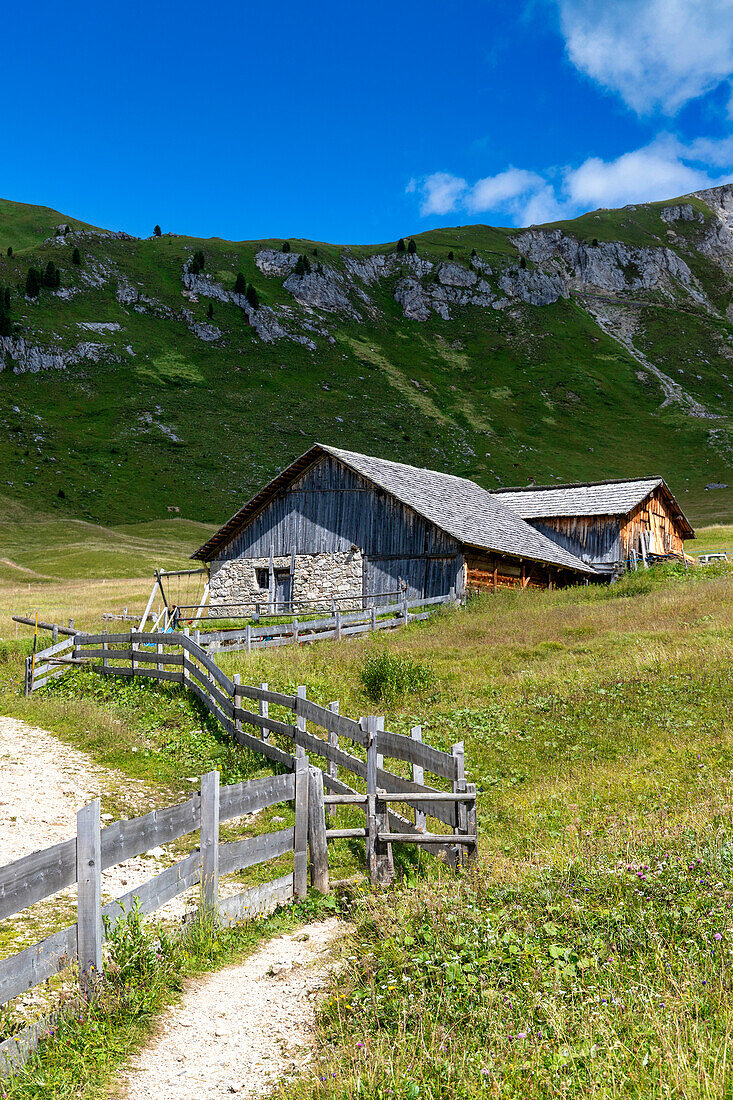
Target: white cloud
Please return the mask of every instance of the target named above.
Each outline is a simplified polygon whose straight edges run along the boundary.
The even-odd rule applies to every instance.
[[[408,192],[419,190],[423,198],[421,206],[421,212],[424,216],[432,214],[443,215],[455,210],[468,185],[465,180],[445,172],[437,172],[429,176],[420,183],[415,180],[411,180],[407,188]]]
[[[510,168],[498,174],[478,180],[470,189],[466,197],[466,208],[475,212],[501,208],[544,185],[544,179],[536,173],[521,169]]]
[[[557,0],[569,58],[575,66],[604,87],[619,94],[626,104],[638,113],[660,110],[672,116],[686,103],[713,89],[733,74],[733,0]]]
[[[567,170],[564,179],[564,188],[570,202],[575,208],[615,207],[637,202],[653,201],[676,196],[711,186],[715,182],[704,169],[685,162],[686,149],[673,139],[663,138],[643,148],[626,153],[611,161],[605,161],[597,157],[589,158],[577,168]]]
[[[542,173],[511,167],[493,176],[484,177],[471,184],[461,177],[442,172],[411,182],[407,189],[422,196],[421,213],[442,215],[459,210],[472,214],[490,214],[499,222],[522,226],[569,218],[590,209],[622,206],[637,202],[660,201],[725,182],[733,176],[733,138],[717,140],[703,138],[684,144],[671,135],[662,135],[649,145],[605,161],[599,157],[587,158],[581,165],[549,170]]]

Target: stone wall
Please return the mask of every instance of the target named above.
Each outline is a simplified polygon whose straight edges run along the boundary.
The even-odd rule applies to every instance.
[[[337,607],[342,610],[360,609],[361,605],[363,566],[363,558],[360,550],[296,556],[293,600],[306,602],[315,609],[330,609],[332,597],[337,600]],[[245,614],[252,611],[251,604],[257,602],[266,605],[268,600],[267,576],[270,562],[269,558],[241,558],[211,562],[210,595],[210,615]],[[290,571],[291,561],[289,557],[274,557],[274,570]],[[265,570],[264,588],[258,582],[257,570]]]

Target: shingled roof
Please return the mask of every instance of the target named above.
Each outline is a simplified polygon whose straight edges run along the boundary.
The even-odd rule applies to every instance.
[[[325,445],[315,444],[266,486],[192,556],[208,562],[273,497],[322,456],[328,454],[363,476],[461,543],[478,548],[549,564],[590,575],[595,573],[594,569],[535,530],[507,506],[470,480],[436,471],[419,468]]]
[[[659,477],[643,478],[548,486],[538,486],[493,490],[492,495],[525,520],[558,517],[616,515],[626,516],[652,493],[660,487],[675,517],[685,529],[688,537],[694,537],[693,530],[663,478]]]

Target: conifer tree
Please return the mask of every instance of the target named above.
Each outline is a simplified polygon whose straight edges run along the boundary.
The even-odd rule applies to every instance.
[[[453,262],[454,258],[454,253],[452,250],[448,252],[448,260]]]
[[[476,259],[477,257],[477,252],[475,248],[473,248],[471,254],[472,259]]]
[[[58,285],[57,280],[57,272],[56,267],[53,261],[48,261],[43,278],[43,285],[47,287],[52,288]]]
[[[296,262],[294,269],[294,274],[301,277],[306,274],[306,269],[303,255],[299,255]]]
[[[8,246],[7,251],[7,256],[11,258],[13,254],[13,250],[12,246]]]
[[[519,264],[520,269],[526,269],[527,265],[526,258],[523,256],[521,256]]]
[[[13,330],[13,325],[9,313],[10,298],[9,291],[6,287],[4,291],[0,289],[0,337],[6,337],[11,335]]]
[[[210,301],[207,308],[207,317],[210,321],[213,318],[214,312],[213,304]]]
[[[404,239],[400,238],[397,243],[396,248],[396,252],[404,252],[406,247],[405,244]]]
[[[79,247],[74,247],[72,255],[72,262],[76,265],[81,265],[81,257]]]
[[[248,304],[254,309],[259,309],[259,298],[255,287],[250,283],[247,288],[246,297]]]
[[[246,294],[246,280],[243,273],[239,272],[236,277],[235,281],[234,292],[241,295]]]
[[[161,229],[160,225],[156,225],[153,232],[155,237],[160,237],[162,232]]]
[[[41,285],[41,278],[40,273],[35,267],[29,267],[26,278],[25,291],[27,297],[33,299],[39,296]]]
[[[411,238],[408,245],[408,254],[413,255],[417,253],[417,247],[415,241]]]
[[[291,247],[289,241],[284,241],[282,245],[282,250],[281,248],[282,253],[290,253],[291,249]]]

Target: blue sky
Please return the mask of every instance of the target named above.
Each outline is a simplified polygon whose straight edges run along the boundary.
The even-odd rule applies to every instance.
[[[207,5],[161,1],[36,3],[5,7],[1,82],[6,134],[0,166],[0,197],[50,206],[95,224],[148,236],[156,222],[173,232],[238,239],[294,236],[348,243],[387,241],[444,224],[529,224],[628,202],[661,199],[733,178],[733,0],[374,0],[370,3],[213,0]]]

